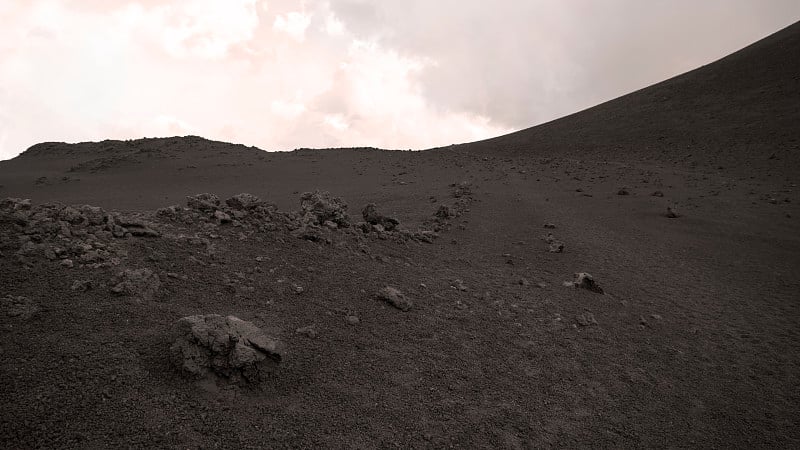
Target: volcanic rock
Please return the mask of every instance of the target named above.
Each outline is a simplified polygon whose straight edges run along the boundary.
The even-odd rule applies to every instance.
[[[177,321],[174,328],[176,338],[170,349],[174,364],[188,377],[197,379],[209,376],[218,376],[235,383],[242,382],[254,383],[263,380],[268,373],[275,369],[282,359],[282,345],[279,341],[268,336],[254,324],[232,316],[225,317],[215,314],[184,317]]]
[[[572,287],[586,289],[592,292],[602,294],[604,293],[603,289],[599,286],[590,274],[583,272],[575,273],[575,277],[573,282],[571,283]]]
[[[38,313],[41,309],[34,301],[27,297],[21,296],[9,296],[11,295],[0,298],[0,314],[13,318],[17,318],[23,320],[28,320]]]
[[[226,200],[226,204],[230,207],[234,209],[241,210],[248,210],[253,209],[259,206],[265,205],[265,202],[256,196],[248,193],[240,193]]]
[[[216,195],[208,193],[203,193],[193,196],[187,196],[187,205],[189,208],[201,211],[213,211],[218,209],[220,204],[220,200]]]
[[[387,286],[380,290],[377,294],[378,298],[403,311],[408,311],[413,307],[413,302],[409,299],[399,290],[393,287]]]
[[[368,203],[362,210],[362,214],[364,221],[370,224],[382,226],[385,231],[393,231],[399,224],[399,220],[382,215],[377,211],[377,206],[373,203]]]
[[[350,220],[347,214],[347,205],[341,198],[333,197],[328,191],[315,191],[302,194],[301,199],[301,207],[304,219],[317,225],[324,224],[327,220],[335,223],[340,227],[345,228],[350,226]]]
[[[144,267],[140,269],[127,269],[117,275],[117,281],[111,289],[114,294],[136,297],[146,301],[153,300],[161,285],[160,277],[151,270]]]

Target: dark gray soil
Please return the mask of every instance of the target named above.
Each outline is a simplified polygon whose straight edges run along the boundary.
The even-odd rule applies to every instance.
[[[116,221],[92,225],[66,210],[70,237],[32,228],[26,209],[2,210],[0,225],[0,448],[424,447],[437,448],[645,447],[800,447],[800,195],[800,25],[796,24],[719,62],[561,120],[492,140],[419,152],[390,152],[371,149],[303,150],[281,154],[193,137],[74,144],[43,143],[0,165],[0,197],[31,198],[33,209],[52,203],[99,206]],[[278,368],[259,382],[233,383],[223,377],[199,380],[185,378],[170,352],[176,320],[208,313],[248,320],[286,345]],[[302,194],[325,190],[347,203],[350,222],[311,223],[301,210]],[[223,200],[245,191],[273,204],[267,213],[242,215]],[[220,211],[183,211],[187,196],[210,192],[222,199]],[[362,208],[372,202],[381,214],[400,221],[397,231],[362,222]],[[386,285],[399,289],[414,306],[399,309],[377,295]],[[579,272],[589,273],[602,292],[573,286]],[[177,217],[157,209],[178,204]],[[549,251],[552,241],[563,243],[562,251]]]

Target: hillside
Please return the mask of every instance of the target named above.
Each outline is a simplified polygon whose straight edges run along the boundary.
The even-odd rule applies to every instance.
[[[557,121],[486,141],[418,152],[353,149],[303,150],[280,154],[191,136],[73,144],[43,143],[0,165],[0,206],[0,447],[7,448],[212,448],[409,447],[420,448],[663,447],[800,447],[800,303],[800,237],[798,233],[798,66],[800,26],[796,24],[713,64]]]

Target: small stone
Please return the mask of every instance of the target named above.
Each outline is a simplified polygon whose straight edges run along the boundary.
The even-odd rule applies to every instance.
[[[527,279],[523,278],[521,278],[518,280],[518,284],[524,286],[529,286],[530,284],[530,283]]]
[[[630,192],[626,189],[628,188],[623,187],[618,190],[617,195],[624,196],[630,195]]]
[[[219,210],[215,210],[213,216],[220,224],[230,223],[232,219],[231,218],[228,214]]]
[[[547,287],[547,284],[543,282],[539,282],[535,285],[539,288],[543,289]]]
[[[675,206],[668,206],[667,209],[666,217],[671,218],[676,218],[680,217],[680,215],[677,210]]]
[[[604,293],[603,289],[599,286],[590,274],[583,272],[575,274],[575,281],[571,283],[571,286],[588,290],[597,293],[602,294]],[[567,282],[564,283],[567,285]]]
[[[386,286],[377,293],[378,298],[388,303],[394,307],[405,312],[409,311],[413,307],[413,302],[409,299],[398,289],[390,286]]]
[[[61,266],[67,268],[72,268],[74,265],[73,261],[70,259],[65,259],[60,262],[60,264]]]
[[[548,248],[549,252],[554,253],[563,253],[564,249],[565,246],[563,242],[557,241],[552,241],[554,242],[550,242]]]
[[[556,227],[556,225],[552,223],[545,223],[544,226],[545,229],[555,229]]]
[[[92,280],[75,280],[71,286],[71,290],[76,291],[85,292],[92,289],[93,285],[91,281]]]
[[[347,315],[345,318],[346,322],[350,325],[356,325],[360,323],[360,319],[357,316],[353,315]]]
[[[661,191],[659,190],[652,192],[651,196],[658,197],[664,197],[664,193]]]
[[[304,335],[309,338],[314,339],[316,339],[319,335],[315,328],[313,324],[304,327],[298,328],[296,329],[296,333],[299,334]]]
[[[598,324],[592,312],[587,312],[577,316],[576,320],[578,325],[582,327],[585,327]]]

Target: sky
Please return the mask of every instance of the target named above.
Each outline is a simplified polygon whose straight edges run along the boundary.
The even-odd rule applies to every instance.
[[[367,146],[394,149],[423,149],[497,136],[567,115],[708,63],[772,33],[800,19],[800,0],[409,0],[0,0],[0,159],[10,159],[37,142],[52,141],[73,142],[190,135],[260,147],[266,150]]]

